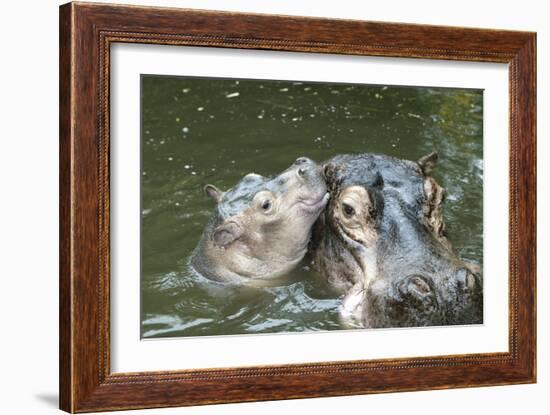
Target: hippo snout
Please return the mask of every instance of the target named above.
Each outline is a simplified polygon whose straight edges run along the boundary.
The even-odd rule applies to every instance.
[[[298,157],[294,163],[294,167],[295,165],[298,169],[298,172],[303,175],[307,173],[309,171],[316,171],[316,173],[319,169],[319,166],[312,160],[306,157]]]
[[[298,157],[294,163],[295,165],[299,166],[303,165],[308,164],[312,165],[315,164],[312,160],[306,157],[302,156],[300,157]]]
[[[312,160],[306,157],[300,156],[302,157],[298,157],[294,163],[296,169],[296,173],[299,178],[309,181],[318,181],[322,180],[321,172],[318,165]]]

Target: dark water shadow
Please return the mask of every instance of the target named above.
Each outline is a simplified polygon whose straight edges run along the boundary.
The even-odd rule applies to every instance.
[[[59,399],[58,394],[52,393],[38,393],[34,395],[38,400],[46,404],[50,407],[58,408],[59,406]]]

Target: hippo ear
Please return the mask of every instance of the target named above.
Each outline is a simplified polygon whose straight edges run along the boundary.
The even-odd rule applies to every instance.
[[[418,164],[425,175],[429,174],[435,167],[439,159],[438,153],[435,151],[433,152],[420,158],[418,162]]]
[[[322,172],[325,179],[325,181],[330,182],[335,179],[335,178],[337,171],[337,167],[335,163],[330,162],[325,164],[322,167]]]
[[[384,187],[384,181],[382,176],[379,171],[377,171],[375,177],[375,178],[371,186],[380,188]]]
[[[242,234],[242,229],[236,222],[230,221],[232,222],[227,222],[217,227],[214,231],[212,237],[215,244],[220,247],[225,247],[227,246],[239,238]]]
[[[322,167],[322,173],[327,186],[329,192],[335,192],[339,186],[341,181],[338,177],[339,175],[339,171],[341,167],[335,163],[331,162],[327,162]]]
[[[224,193],[215,186],[211,184],[207,184],[204,188],[204,190],[205,194],[218,203],[221,199],[222,198]]]

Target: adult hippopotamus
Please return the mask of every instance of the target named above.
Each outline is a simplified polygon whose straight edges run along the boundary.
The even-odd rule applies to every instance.
[[[365,328],[468,324],[482,323],[482,280],[478,268],[461,260],[452,247],[446,236],[442,210],[445,190],[429,175],[439,158],[435,152],[415,162],[377,154],[339,155],[324,164],[324,173],[331,196],[328,206],[315,225],[310,249],[314,268],[336,290],[343,295],[343,311],[359,318],[360,324]]]
[[[205,187],[206,194],[216,202],[216,206],[197,246],[192,255],[190,262],[194,269],[207,278],[222,282],[263,282],[282,276],[296,266],[306,254],[312,226],[325,206],[329,197],[320,167],[308,158],[300,157],[287,169],[276,177],[267,178],[257,174],[248,174],[232,188],[224,192],[210,184]]]

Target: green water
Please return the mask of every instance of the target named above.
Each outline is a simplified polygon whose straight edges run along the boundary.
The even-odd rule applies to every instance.
[[[303,155],[320,162],[340,153],[376,152],[413,160],[436,149],[442,159],[434,174],[437,181],[448,190],[444,213],[450,240],[463,258],[482,263],[483,98],[480,90],[309,83],[281,81],[187,78],[142,76],[142,219],[141,332],[143,338],[342,329],[338,311],[339,302],[314,278],[306,263],[296,270],[285,285],[265,288],[237,288],[209,282],[187,271],[187,260],[196,244],[214,206],[202,191],[204,184],[211,183],[225,190],[249,172],[270,176],[287,168],[297,157]]]

